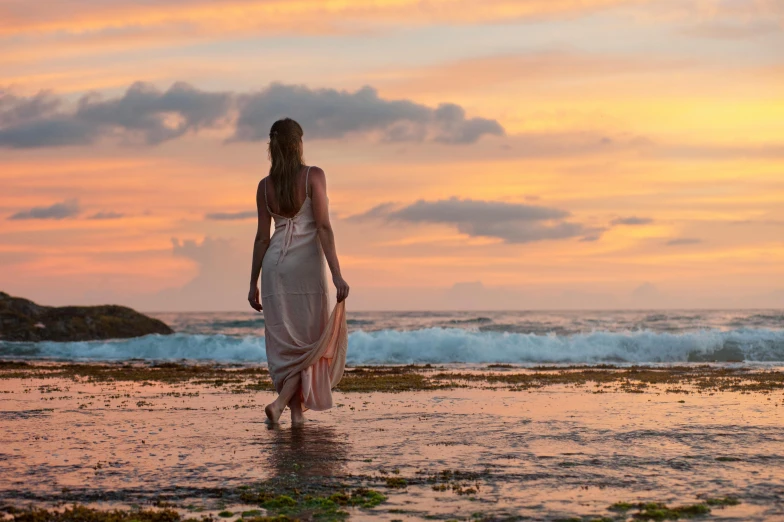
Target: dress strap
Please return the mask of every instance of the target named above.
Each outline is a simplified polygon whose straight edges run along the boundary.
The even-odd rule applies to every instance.
[[[308,196],[308,181],[309,171],[311,167],[312,166],[309,166],[306,172],[305,189],[306,187],[306,199]]]
[[[264,191],[265,205],[269,214],[273,214],[268,204],[267,197],[267,191],[266,186],[267,188],[267,184],[266,182],[267,178],[265,178],[264,181]]]

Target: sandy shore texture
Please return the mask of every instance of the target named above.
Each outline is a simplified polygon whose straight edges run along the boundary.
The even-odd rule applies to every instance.
[[[781,368],[734,365],[617,368],[612,366],[520,368],[504,365],[465,367],[350,367],[334,398],[338,406],[326,412],[310,413],[305,427],[292,429],[284,413],[282,425],[271,429],[263,423],[263,406],[274,398],[264,367],[135,362],[111,364],[38,363],[0,361],[0,516],[21,521],[70,520],[108,521],[249,520],[544,520],[599,521],[683,519],[694,517],[709,520],[784,520],[784,375]]]

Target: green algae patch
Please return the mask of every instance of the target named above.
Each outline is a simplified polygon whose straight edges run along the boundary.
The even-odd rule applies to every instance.
[[[243,488],[239,495],[239,499],[244,502],[250,504],[258,504],[260,505],[275,498],[275,495],[269,492],[264,490],[254,491],[250,491],[244,488]]]
[[[617,502],[613,504],[607,508],[612,511],[618,511],[622,512],[627,511],[635,507],[635,504],[633,504],[625,502]]]
[[[341,486],[324,486],[305,492],[297,488],[283,488],[290,490],[284,494],[280,489],[276,490],[273,484],[266,483],[260,486],[256,490],[247,487],[240,489],[239,499],[244,502],[257,504],[265,510],[267,517],[273,516],[284,517],[279,520],[309,520],[313,519],[322,520],[344,520],[351,515],[345,508],[366,509],[374,508],[387,500],[386,496],[375,490],[363,487],[348,489]],[[243,512],[243,521],[249,521],[258,522],[260,512],[256,511]],[[278,520],[273,517],[268,520]]]
[[[291,517],[296,520],[303,518],[308,519],[314,518],[324,520],[342,520],[349,517],[349,513],[341,509],[341,504],[328,497],[314,496],[306,495],[297,500],[281,495],[276,503],[271,501],[264,504],[264,507],[270,512],[280,516],[281,515]]]
[[[636,520],[659,521],[670,520],[689,519],[700,516],[710,514],[711,510],[707,503],[701,503],[670,507],[663,503],[653,502],[630,503],[626,502],[618,502],[608,507],[609,510],[623,513],[629,515]],[[632,510],[637,510],[633,513],[626,513]]]
[[[446,469],[434,474],[427,474],[424,479],[425,483],[430,483],[432,491],[443,492],[450,491],[459,496],[472,496],[477,494],[480,489],[480,480],[482,474],[457,470]]]
[[[275,497],[265,501],[261,505],[266,509],[281,509],[289,507],[293,507],[297,505],[297,502],[292,498],[286,495],[279,495]]]
[[[705,500],[705,503],[710,506],[717,506],[721,507],[728,506],[735,506],[741,504],[740,500],[735,497],[724,497],[720,498],[709,498]]]
[[[104,511],[77,505],[60,511],[41,509],[15,510],[12,514],[14,522],[149,522],[178,522],[182,519],[178,512],[171,509],[155,510],[148,509],[136,510],[120,510]]]
[[[375,391],[386,392],[397,392],[431,390],[455,387],[457,383],[450,383],[432,379],[426,374],[426,370],[422,367],[416,366],[404,366],[400,367],[361,367],[346,370],[339,385],[337,386],[337,390],[345,392],[371,392]]]
[[[372,508],[386,501],[387,497],[379,492],[368,488],[358,488],[352,492],[351,497],[349,501],[350,505],[365,508]]]
[[[405,478],[395,477],[388,477],[386,480],[386,487],[393,489],[402,489],[408,487],[408,483]]]
[[[664,504],[654,503],[645,503],[638,513],[633,514],[633,518],[641,520],[676,520],[684,518],[692,518],[696,516],[709,514],[711,510],[706,504],[697,504],[672,507],[668,507]]]

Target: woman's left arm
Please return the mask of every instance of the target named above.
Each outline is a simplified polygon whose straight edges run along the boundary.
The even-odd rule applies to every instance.
[[[267,209],[264,194],[263,179],[258,185],[256,197],[258,220],[257,232],[254,241],[251,272],[250,289],[248,296],[248,300],[251,307],[258,311],[262,311],[259,287],[258,282],[261,271],[263,258],[268,248],[270,241],[270,235],[271,217]]]

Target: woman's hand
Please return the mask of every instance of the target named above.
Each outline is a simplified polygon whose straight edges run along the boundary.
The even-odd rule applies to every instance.
[[[337,292],[337,302],[340,302],[346,299],[349,293],[349,287],[345,280],[339,275],[333,275],[333,282],[336,288]]]
[[[248,300],[251,307],[257,311],[262,312],[262,306],[260,302],[260,292],[258,286],[253,285],[255,286],[251,286],[248,296]]]

